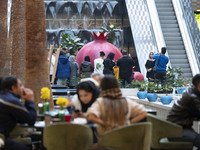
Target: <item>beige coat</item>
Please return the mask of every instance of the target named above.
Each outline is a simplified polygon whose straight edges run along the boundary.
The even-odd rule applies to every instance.
[[[146,112],[145,108],[144,106],[133,101],[127,98],[126,97],[128,108],[126,116],[125,114],[126,120],[125,126],[126,125],[130,124],[130,119],[142,113]],[[104,121],[106,119],[104,119],[107,114],[106,113],[105,107],[102,105],[104,105],[102,96],[101,98],[98,98],[94,104],[88,109],[87,114],[87,115],[92,114]],[[98,134],[100,135],[105,132],[105,130],[102,126],[98,125],[97,128]]]

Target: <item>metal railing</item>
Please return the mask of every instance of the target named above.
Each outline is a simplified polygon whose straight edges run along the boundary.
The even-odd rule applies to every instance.
[[[200,71],[200,35],[199,28],[197,24],[197,23],[192,7],[191,1],[189,0],[179,0],[183,14],[183,17],[185,21],[189,35],[191,42],[195,55],[197,63],[199,69]]]

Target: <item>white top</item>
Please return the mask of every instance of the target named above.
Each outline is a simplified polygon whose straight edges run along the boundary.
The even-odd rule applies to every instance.
[[[94,73],[99,73],[103,74],[103,70],[104,68],[103,61],[105,61],[101,58],[98,58],[94,60]]]
[[[72,104],[75,108],[75,110],[81,110],[79,111],[83,110],[81,108],[81,104],[78,98],[78,96],[79,95],[75,94],[72,99]]]
[[[50,71],[50,75],[54,74],[53,73],[53,71],[55,63],[55,57],[56,56],[52,55],[51,64]]]

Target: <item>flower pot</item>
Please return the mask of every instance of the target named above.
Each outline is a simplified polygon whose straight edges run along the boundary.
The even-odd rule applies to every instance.
[[[145,99],[147,96],[147,91],[139,91],[137,94],[138,98],[141,99]]]
[[[49,102],[44,102],[43,105],[43,113],[45,116],[45,113],[49,111]]]
[[[184,87],[176,87],[177,94],[182,94],[186,88]]]
[[[59,112],[58,116],[62,123],[63,122],[65,121],[65,110],[61,109]]]
[[[69,112],[68,110],[61,108],[61,110],[60,110],[58,115],[60,120],[63,122],[66,121],[67,122],[71,122],[72,116]]]
[[[149,102],[155,102],[157,100],[158,96],[156,93],[148,93],[147,96],[147,100],[148,98]]]
[[[161,96],[161,99],[160,97],[162,104],[170,104],[172,100],[172,97],[170,96]]]

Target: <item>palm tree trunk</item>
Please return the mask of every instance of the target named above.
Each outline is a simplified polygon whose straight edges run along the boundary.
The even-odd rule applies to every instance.
[[[8,32],[7,23],[7,10],[8,0],[0,0],[0,76],[7,76],[7,75],[4,69],[6,61],[6,54],[7,38],[7,30]]]
[[[48,54],[46,44],[46,31],[45,18],[44,1],[42,0],[26,0],[26,80],[25,85],[30,88],[34,90],[35,98],[35,103],[37,107],[39,102],[43,102],[40,98],[40,91],[42,87],[49,87],[50,89],[49,73],[48,68]],[[53,102],[51,97],[50,103],[50,107],[52,110],[53,106]]]
[[[12,42],[12,62],[11,73],[12,75],[16,75],[24,82],[25,82],[25,78],[26,60],[26,29],[25,10],[25,0],[14,0],[12,3],[12,20],[13,26],[12,35],[14,40]]]

